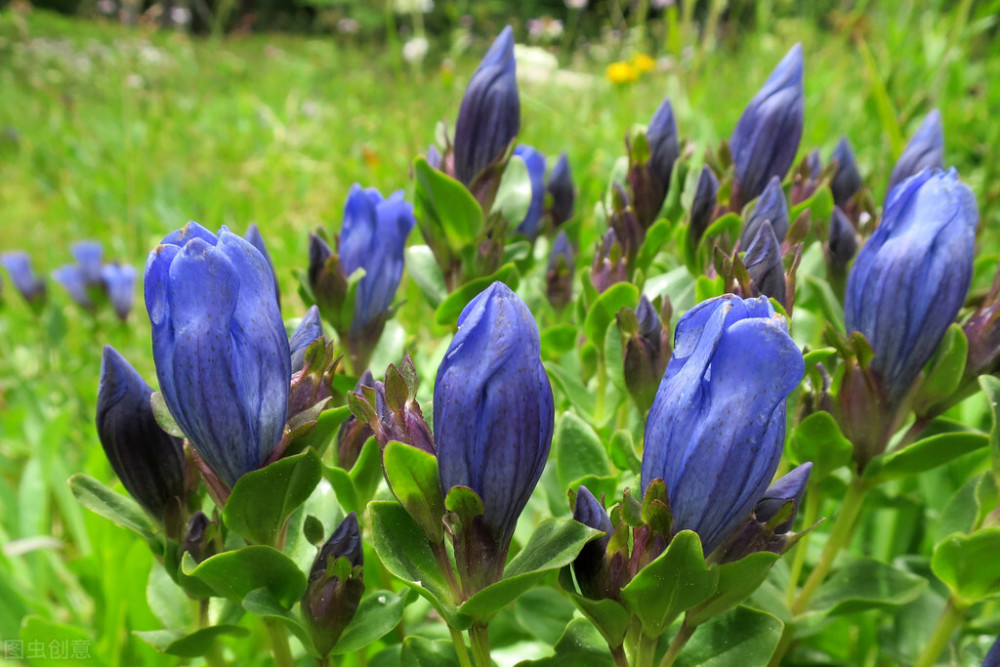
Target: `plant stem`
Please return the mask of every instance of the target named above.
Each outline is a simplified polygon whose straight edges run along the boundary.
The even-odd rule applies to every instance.
[[[629,667],[623,644],[616,647],[609,647],[612,656],[616,667]]]
[[[224,659],[218,639],[211,642],[211,644],[204,656],[207,663],[210,667],[223,667],[226,663]],[[199,615],[199,629],[207,628],[210,624],[209,613],[209,599],[198,599]]]
[[[676,659],[680,654],[686,644],[696,630],[697,625],[689,627],[686,621],[685,621],[672,641],[666,653],[659,663],[659,667],[671,667]]]
[[[488,631],[488,625],[476,623],[469,628],[469,633],[472,649],[473,656],[476,667],[491,667],[492,663],[490,656],[490,649]]]
[[[288,638],[287,631],[283,625],[276,621],[270,620],[264,620],[264,624],[267,629],[271,644],[272,653],[276,667],[294,667],[294,660],[292,656]]]
[[[791,608],[792,615],[801,615],[818,588],[824,581],[839,553],[850,541],[865,497],[869,489],[869,483],[856,476],[849,486],[827,542],[816,566],[808,578]]]
[[[786,599],[786,603],[790,608],[795,600],[798,584],[804,565],[807,552],[807,546],[811,533],[806,533],[794,547],[795,551],[790,573]],[[802,525],[807,528],[815,523],[820,510],[821,493],[820,484],[816,484],[807,490]]]
[[[638,642],[638,647],[636,653],[634,667],[652,667],[655,657],[655,651],[657,644],[657,640],[646,635],[645,632],[641,632]]]
[[[946,605],[930,639],[916,662],[914,667],[932,667],[936,662],[938,657],[947,646],[950,638],[958,627],[962,625],[965,608],[961,606],[951,597]]]
[[[448,627],[450,632],[453,644],[461,667],[472,667],[472,665],[468,651],[463,637],[460,631],[450,625]]]
[[[598,355],[597,376],[597,386],[596,390],[594,414],[595,422],[599,424],[603,422],[607,378],[606,363],[603,357],[603,353]]]

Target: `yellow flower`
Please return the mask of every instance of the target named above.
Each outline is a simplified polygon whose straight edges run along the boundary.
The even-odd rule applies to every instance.
[[[629,63],[624,61],[618,61],[609,65],[606,70],[606,77],[608,81],[614,84],[621,84],[633,82],[637,80],[639,75],[639,71]]]
[[[635,54],[631,60],[631,64],[638,72],[645,73],[655,71],[656,67],[656,61],[648,55],[644,54]]]

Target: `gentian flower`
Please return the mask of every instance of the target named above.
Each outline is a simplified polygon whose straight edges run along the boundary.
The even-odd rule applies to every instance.
[[[758,234],[763,221],[769,221],[775,236],[779,242],[783,241],[790,227],[789,211],[780,179],[774,176],[769,182],[749,215],[740,237],[740,248],[748,248],[750,244]]]
[[[607,547],[614,529],[606,509],[602,505],[585,486],[580,486],[575,499],[573,515],[573,519],[587,526],[604,532],[605,534],[587,543],[575,559],[572,565],[574,575],[583,596],[592,599],[599,599],[618,596],[617,590],[613,590],[608,573]]]
[[[785,399],[801,379],[804,369],[803,356],[788,334],[786,321],[776,314],[766,298],[744,299],[728,294],[699,303],[682,317],[676,327],[674,352],[653,403],[646,425],[641,481],[643,490],[656,478],[665,481],[675,531],[694,530],[701,538],[705,555],[710,554],[751,511],[764,494],[778,465],[784,442],[785,426]]]
[[[458,318],[458,330],[438,370],[433,396],[433,418],[441,487],[445,495],[455,486],[466,486],[476,492],[483,502],[485,523],[495,543],[492,550],[501,568],[517,521],[542,472],[550,448],[553,430],[554,406],[550,383],[540,360],[539,332],[531,313],[521,299],[503,283],[495,282],[472,300]]]
[[[665,327],[660,315],[646,296],[642,295],[634,312],[627,308],[618,314],[617,318],[623,346],[624,379],[626,387],[642,413],[647,412],[653,402],[670,354],[669,326]]]
[[[103,251],[100,243],[91,241],[86,241],[73,244],[71,251],[77,263],[58,267],[51,276],[64,287],[78,304],[87,309],[94,308],[93,292],[104,289],[101,273]]]
[[[689,213],[689,237],[693,245],[697,245],[712,221],[717,204],[717,196],[719,185],[718,180],[711,168],[706,165],[701,170]]]
[[[812,468],[812,463],[808,462],[798,466],[769,486],[757,504],[754,511],[755,517],[758,522],[765,523],[775,516],[788,501],[793,501],[793,508],[791,516],[775,528],[775,534],[785,534],[793,527],[796,516],[807,486]]]
[[[222,227],[218,235],[193,222],[164,238],[162,243],[150,253],[145,270],[145,299],[152,326],[153,354],[161,391],[168,409],[201,458],[230,487],[243,475],[264,465],[278,446],[285,425],[291,372],[289,344],[273,288],[273,273],[261,253],[249,242]]]
[[[935,109],[928,113],[910,140],[894,167],[888,185],[887,193],[891,194],[897,185],[926,168],[931,169],[940,169],[944,167],[944,139],[940,112]]]
[[[325,657],[332,650],[357,611],[364,589],[362,577],[363,561],[363,551],[360,530],[355,513],[351,512],[339,525],[321,549],[310,571],[307,590],[301,602],[302,615],[319,654]],[[347,560],[346,576],[332,565],[342,558]]]
[[[274,280],[274,288],[276,293],[276,297],[280,307],[280,288],[273,262],[264,240],[257,225],[253,222],[248,228],[244,238],[249,241],[263,256],[271,269]]]
[[[858,245],[854,226],[840,208],[835,206],[831,216],[828,235],[828,247],[831,264],[839,270],[843,271],[856,252]]]
[[[544,155],[530,146],[522,145],[515,148],[514,155],[521,158],[525,162],[530,180],[532,196],[530,205],[525,217],[516,227],[516,231],[521,233],[532,239],[536,236],[544,208],[545,198],[545,180],[546,160]]]
[[[96,417],[98,435],[111,466],[129,493],[159,521],[163,521],[168,507],[175,498],[184,498],[184,457],[181,439],[169,435],[160,428],[155,419],[150,401],[152,389],[127,361],[113,347],[105,346],[102,358]]]
[[[136,276],[136,270],[132,265],[110,263],[102,266],[100,273],[102,281],[116,313],[120,320],[125,321],[132,308],[134,300],[134,288]]]
[[[736,181],[733,185],[733,209],[759,196],[772,176],[783,179],[794,160],[802,134],[804,109],[803,59],[801,45],[796,44],[781,61],[741,115],[730,140],[730,147],[735,167]]]
[[[850,143],[846,137],[842,137],[838,143],[831,157],[837,164],[830,186],[836,206],[844,208],[853,196],[861,189],[863,182],[856,163],[854,154]]]
[[[103,250],[101,244],[95,241],[84,241],[73,244],[71,251],[81,272],[83,279],[88,286],[100,285],[102,279],[101,274]]]
[[[291,368],[293,373],[302,370],[304,362],[304,357],[306,350],[313,342],[324,337],[323,329],[318,307],[314,306],[310,307],[289,339],[289,344],[291,359]]]
[[[476,177],[486,166],[499,157],[516,136],[520,127],[520,106],[517,86],[513,31],[508,25],[498,36],[473,75],[465,91],[456,123],[454,143],[454,166],[456,178],[469,186]]]
[[[786,282],[783,262],[780,247],[780,242],[773,230],[770,221],[764,220],[758,227],[758,233],[751,242],[745,254],[743,261],[749,275],[760,294],[774,299],[784,305],[786,296]]]
[[[665,98],[653,116],[647,128],[645,136],[649,151],[649,160],[643,164],[631,164],[629,174],[638,222],[643,229],[648,228],[657,218],[669,188],[670,180],[674,164],[680,154],[676,121],[669,98]]]
[[[546,188],[551,197],[551,207],[549,211],[553,226],[556,227],[572,219],[574,210],[575,190],[567,155],[564,151],[560,155],[549,176]]]
[[[6,268],[15,287],[29,304],[36,304],[44,301],[46,293],[46,285],[44,280],[34,272],[29,256],[24,251],[13,251],[0,255],[0,263]]]
[[[874,352],[870,367],[882,378],[890,401],[897,404],[919,375],[963,305],[971,281],[975,238],[978,216],[976,199],[970,188],[960,181],[955,171],[926,170],[904,181],[890,193],[881,223],[858,254],[848,278],[845,302],[845,323],[848,332],[859,331],[866,337]]]

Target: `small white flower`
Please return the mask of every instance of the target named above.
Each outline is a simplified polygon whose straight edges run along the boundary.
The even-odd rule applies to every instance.
[[[428,52],[429,44],[428,40],[423,37],[414,37],[406,42],[402,49],[402,54],[405,60],[412,64],[420,64]]]

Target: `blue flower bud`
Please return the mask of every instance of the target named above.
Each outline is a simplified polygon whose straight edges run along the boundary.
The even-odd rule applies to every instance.
[[[828,235],[828,245],[831,264],[842,272],[856,252],[858,245],[854,226],[840,208],[835,206],[832,212]]]
[[[244,238],[250,242],[261,254],[265,259],[272,272],[274,280],[274,287],[277,299],[280,307],[280,288],[273,262],[264,240],[257,225],[253,222],[248,228]]]
[[[58,267],[51,276],[68,291],[72,299],[81,306],[89,310],[94,308],[94,297],[104,289],[101,273],[103,251],[100,243],[89,241],[74,243],[71,250],[77,263]]]
[[[546,278],[546,293],[550,302],[557,310],[565,307],[572,299],[575,268],[575,253],[564,230],[560,230],[553,244],[549,260]]]
[[[944,139],[940,112],[936,108],[928,113],[910,140],[894,167],[888,184],[887,193],[891,194],[897,185],[924,169],[939,169],[944,167]]]
[[[485,522],[497,543],[497,549],[505,554],[517,521],[542,472],[550,448],[553,430],[554,412],[552,389],[540,359],[539,330],[530,311],[520,298],[504,284],[495,282],[471,301],[458,318],[458,330],[438,370],[433,399],[433,417],[441,486],[445,495],[455,486],[468,486],[482,498]]]
[[[1000,637],[993,644],[986,656],[982,664],[982,667],[1000,667]]]
[[[710,554],[753,509],[774,475],[784,443],[785,399],[801,379],[804,369],[803,356],[788,334],[787,325],[765,298],[743,299],[728,294],[699,303],[679,320],[675,335],[675,348],[647,419],[641,477],[643,490],[656,478],[665,480],[675,531],[692,529],[700,535],[705,554]]]
[[[289,346],[291,358],[291,367],[293,374],[303,369],[305,351],[313,342],[324,337],[323,329],[318,307],[314,305],[310,307],[293,334],[289,340]]]
[[[617,322],[622,337],[625,386],[642,413],[646,413],[653,402],[670,354],[669,326],[665,327],[660,316],[647,297],[643,294],[634,313],[628,308],[623,309],[617,316]]]
[[[551,195],[551,207],[549,212],[552,220],[553,227],[557,227],[573,218],[575,198],[575,189],[567,156],[564,151],[559,157],[550,174],[546,187],[547,192]]]
[[[360,531],[356,516],[353,512],[344,519],[321,549],[310,572],[306,593],[301,602],[302,615],[319,654],[324,657],[332,650],[357,611],[364,589],[362,578],[363,552]]]
[[[784,305],[786,296],[786,282],[779,240],[772,229],[771,224],[768,220],[764,220],[759,226],[757,235],[752,241],[744,257],[743,261],[749,275],[760,294],[774,299]]]
[[[532,196],[530,205],[526,217],[516,226],[516,231],[521,233],[532,239],[537,235],[538,228],[544,208],[545,198],[545,180],[546,160],[544,155],[530,146],[523,145],[515,147],[514,154],[525,162],[530,179]]]
[[[145,269],[145,299],[152,326],[153,354],[161,390],[168,409],[199,455],[227,485],[232,486],[242,475],[265,464],[280,441],[285,424],[291,371],[288,340],[273,289],[273,274],[264,257],[251,243],[222,227],[218,236],[196,223],[191,223],[167,236],[150,254]]]
[[[0,255],[0,261],[7,270],[14,285],[27,303],[34,305],[44,301],[46,294],[46,285],[44,279],[34,272],[29,256],[24,251],[14,251]]]
[[[790,226],[789,213],[786,198],[779,178],[773,176],[749,214],[740,237],[740,248],[748,248],[755,237],[757,237],[761,226],[764,221],[770,221],[773,232],[779,243],[785,239]]]
[[[863,181],[857,166],[851,145],[846,137],[842,137],[838,143],[831,157],[837,164],[830,186],[835,204],[841,208],[845,207],[850,200],[863,186]]]
[[[372,335],[377,328],[376,340],[387,317],[401,279],[404,265],[403,254],[407,237],[415,224],[412,205],[404,201],[402,190],[385,199],[375,188],[364,189],[356,183],[351,189],[346,202],[339,246],[340,257],[346,277],[361,267],[366,272],[358,286],[350,332],[351,336]]]
[[[704,165],[697,181],[695,192],[689,214],[689,238],[693,245],[697,245],[712,221],[717,204],[717,196],[719,185],[718,180],[711,168]]]
[[[104,285],[113,307],[120,320],[125,321],[132,308],[134,301],[134,289],[136,277],[136,271],[133,266],[126,264],[112,264],[103,265],[100,273]]]
[[[167,435],[157,424],[150,401],[153,390],[124,358],[110,346],[105,346],[102,359],[96,416],[97,431],[108,460],[128,492],[158,520],[163,521],[168,507],[175,499],[184,497],[184,457],[181,439]]]
[[[597,291],[602,293],[615,283],[627,281],[627,268],[622,246],[614,229],[607,230],[602,237],[601,243],[595,255],[591,271],[591,281]]]
[[[776,67],[760,90],[750,102],[742,114],[730,139],[730,147],[735,167],[736,181],[733,185],[733,207],[737,208],[758,196],[772,177],[783,179],[794,160],[802,134],[804,108],[803,60],[801,44],[796,44]]]
[[[101,244],[95,241],[84,241],[73,244],[71,251],[81,272],[82,278],[88,287],[101,284],[101,274],[103,250]]]
[[[787,533],[793,526],[798,510],[807,487],[813,463],[807,462],[797,467],[773,483],[765,492],[757,504],[754,513],[758,522],[765,523],[775,516],[788,501],[793,501],[793,510],[791,516],[785,521],[775,527],[775,534],[779,535]]]
[[[508,26],[498,36],[473,75],[465,91],[456,123],[454,143],[454,166],[456,178],[468,186],[488,164],[497,159],[517,135],[520,127],[520,107],[516,77],[516,67],[514,57],[514,41],[512,28]]]
[[[649,169],[655,181],[659,183],[665,196],[669,185],[674,163],[680,155],[680,151],[676,121],[669,98],[665,98],[654,114],[647,128],[646,137],[650,152]]]
[[[610,597],[609,584],[607,573],[607,547],[614,529],[607,512],[603,506],[585,486],[579,486],[574,505],[573,519],[587,526],[604,532],[605,534],[587,543],[580,552],[573,562],[573,573],[584,597],[595,599]]]
[[[955,171],[925,170],[903,182],[889,195],[881,223],[858,254],[848,278],[845,302],[845,322],[848,333],[858,331],[866,337],[874,352],[871,367],[882,379],[890,401],[897,404],[919,375],[963,305],[971,281],[975,235],[978,219],[977,203],[971,189],[960,181]]]

